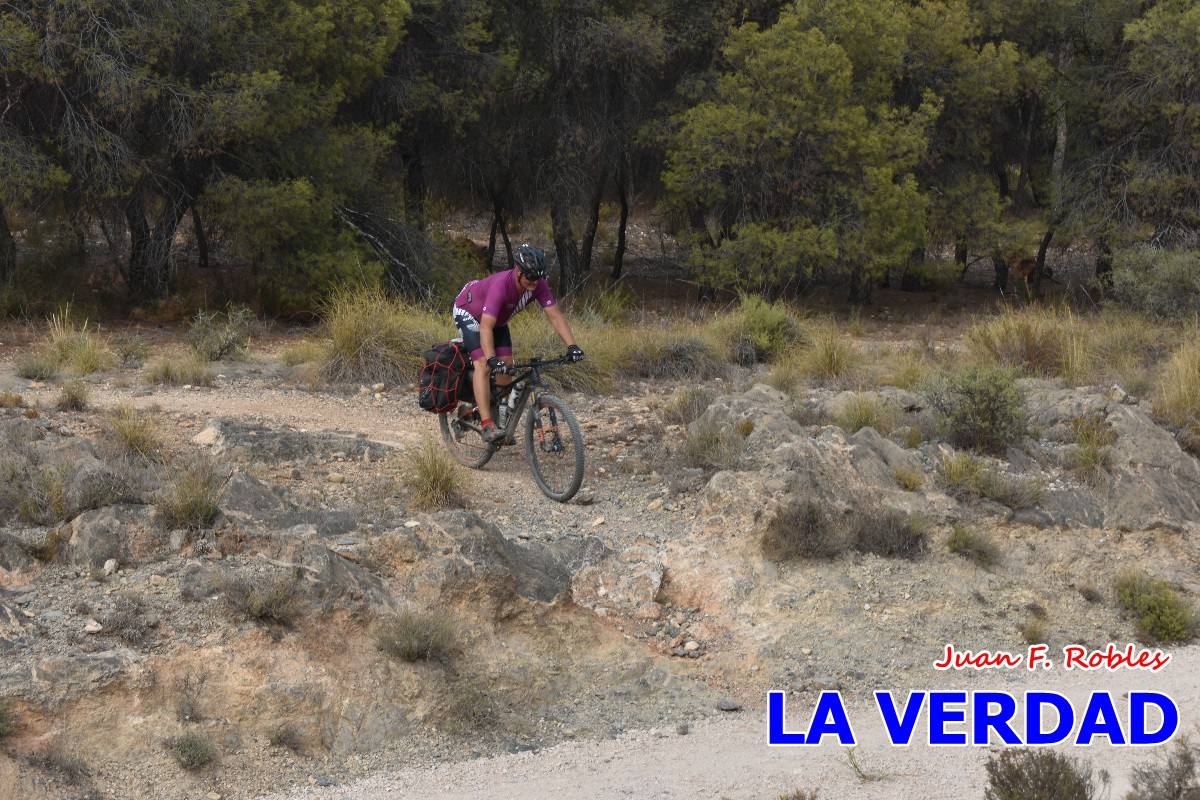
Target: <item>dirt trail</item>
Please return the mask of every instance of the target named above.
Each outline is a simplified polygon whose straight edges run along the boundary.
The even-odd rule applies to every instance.
[[[983,796],[987,747],[890,747],[875,708],[860,703],[851,707],[851,718],[859,743],[852,763],[846,750],[828,741],[818,749],[767,747],[765,714],[744,712],[733,718],[702,723],[684,737],[671,730],[643,731],[613,740],[566,743],[537,753],[524,753],[382,774],[342,787],[301,789],[262,800],[380,800],[384,798],[421,798],[425,800],[463,800],[485,796],[494,800],[535,798],[642,799],[725,798],[729,800],[769,800],[797,789],[819,789],[821,797],[851,800],[910,798],[957,800]],[[1119,711],[1121,693],[1134,689],[1156,690],[1172,695],[1181,712],[1181,732],[1195,732],[1200,718],[1200,645],[1173,651],[1173,662],[1159,675],[1130,672],[952,675],[943,682],[956,688],[1001,689],[1018,694],[1025,690],[1054,688],[1066,692],[1079,711],[1091,690],[1112,690]],[[1129,787],[1130,767],[1150,761],[1161,748],[1113,747],[1105,744],[1086,748],[1063,747],[1061,752],[1090,761],[1094,769],[1107,769],[1113,778],[1112,797],[1121,797]],[[794,727],[810,709],[789,709],[789,727]]]

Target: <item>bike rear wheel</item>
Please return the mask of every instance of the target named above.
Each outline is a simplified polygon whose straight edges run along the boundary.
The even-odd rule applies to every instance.
[[[489,461],[496,451],[495,447],[484,441],[481,433],[464,424],[459,412],[465,412],[470,408],[461,403],[458,410],[439,414],[439,423],[444,443],[455,459],[465,466],[475,469],[481,468]],[[469,420],[475,425],[479,425],[478,414],[474,412]]]
[[[525,430],[525,448],[534,480],[547,497],[560,502],[568,502],[581,487],[584,473],[584,445],[581,430],[573,412],[558,398],[552,395],[541,395],[533,404],[526,419]]]

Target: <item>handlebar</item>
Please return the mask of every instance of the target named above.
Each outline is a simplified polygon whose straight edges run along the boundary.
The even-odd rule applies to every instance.
[[[572,363],[567,355],[551,359],[545,359],[538,357],[532,358],[529,362],[523,363],[515,363],[511,365],[514,369],[527,369],[561,365]]]

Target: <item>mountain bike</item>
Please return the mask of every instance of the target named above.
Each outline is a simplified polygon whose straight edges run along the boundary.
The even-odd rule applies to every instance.
[[[569,363],[566,357],[547,359],[536,357],[527,362],[512,365],[518,374],[507,386],[497,386],[494,376],[490,378],[492,394],[492,418],[500,421],[499,404],[515,390],[515,395],[501,429],[503,436],[497,443],[485,442],[478,409],[470,399],[460,399],[457,409],[439,414],[439,424],[445,445],[459,462],[473,469],[481,469],[501,447],[515,444],[519,426],[524,419],[523,440],[532,475],[540,490],[548,497],[559,502],[568,502],[581,487],[584,473],[584,442],[576,417],[561,399],[548,393],[542,379],[542,370]],[[470,387],[470,373],[463,382]]]

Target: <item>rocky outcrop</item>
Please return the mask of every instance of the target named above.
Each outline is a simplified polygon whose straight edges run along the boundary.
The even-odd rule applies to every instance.
[[[215,418],[207,421],[206,427],[192,439],[194,443],[209,447],[214,454],[224,454],[234,458],[242,457],[269,462],[302,460],[311,457],[328,457],[339,453],[351,458],[374,457],[380,457],[391,450],[390,446],[353,436],[327,432],[300,431],[288,428],[275,428],[222,418]]]
[[[144,560],[165,541],[152,522],[153,511],[147,506],[115,505],[81,513],[69,523],[69,534],[61,555],[68,563],[91,568],[102,568],[108,559],[114,559],[120,564],[131,564]]]

